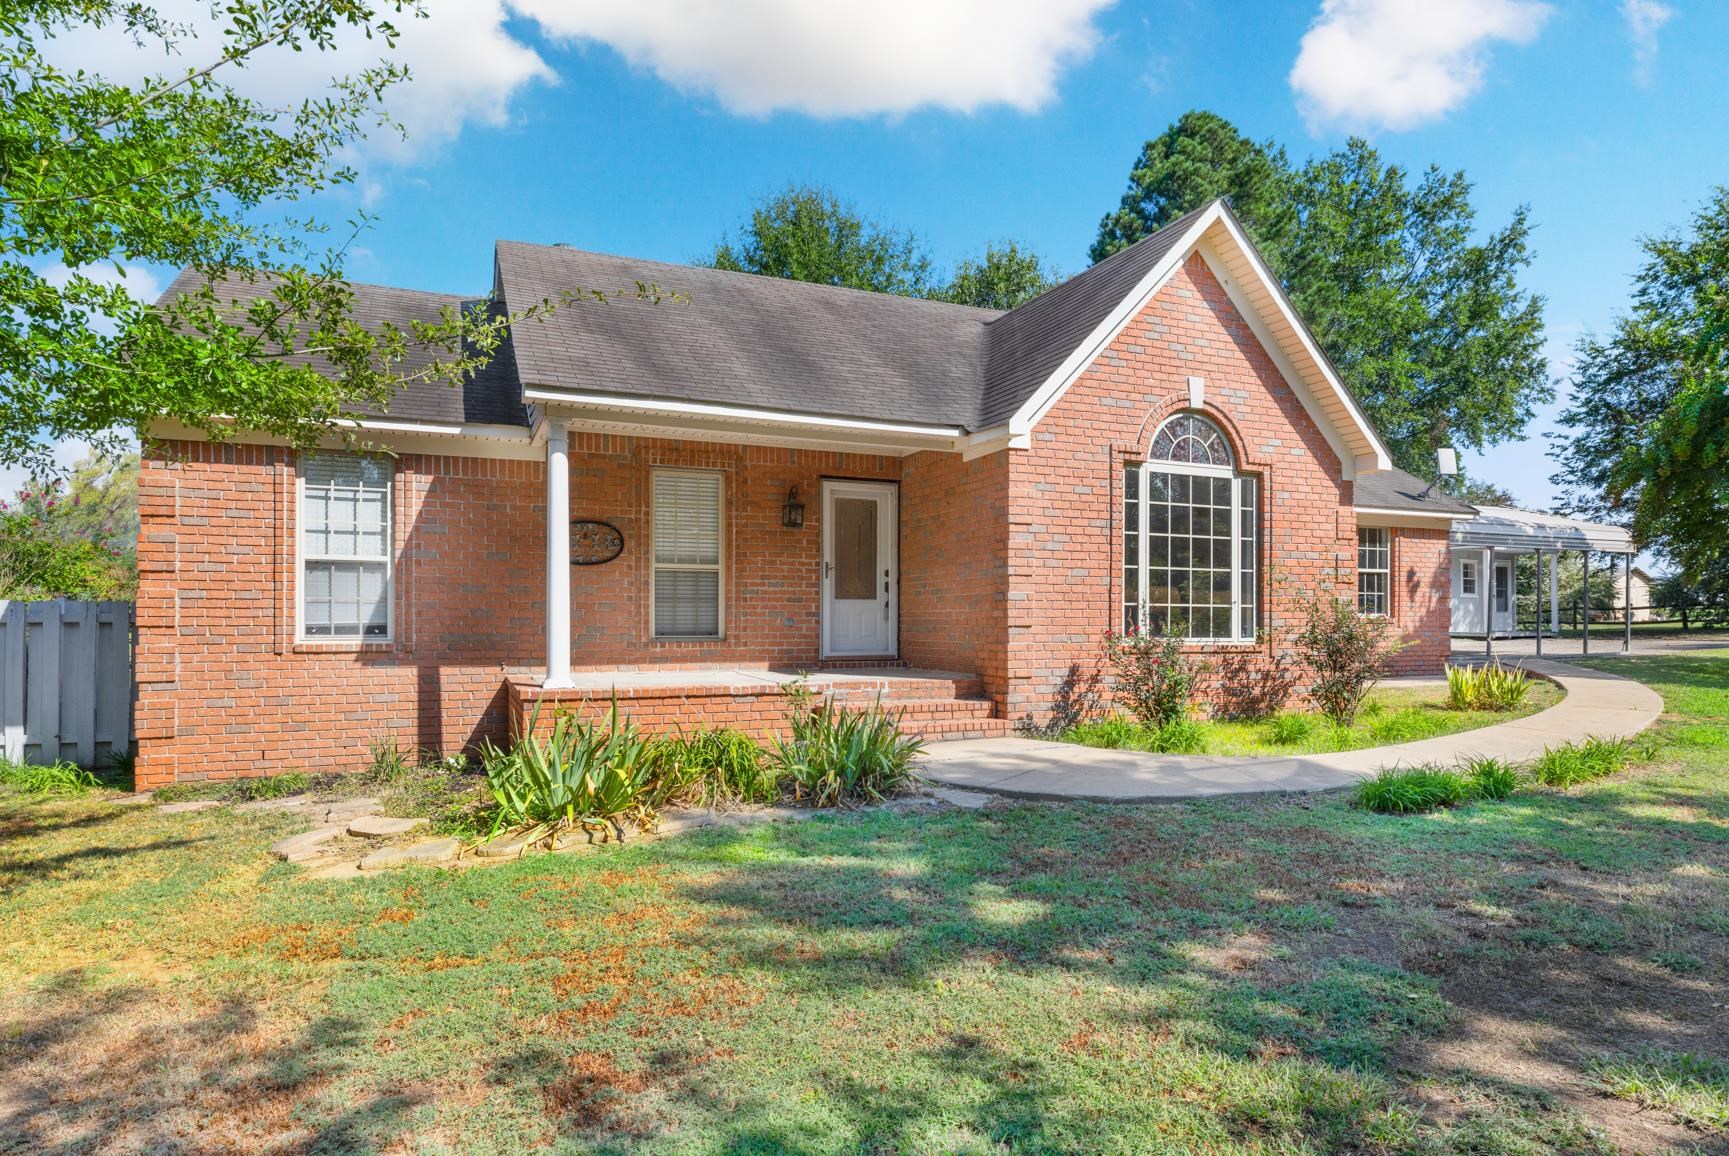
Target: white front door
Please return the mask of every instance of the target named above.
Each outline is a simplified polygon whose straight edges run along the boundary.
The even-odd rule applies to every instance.
[[[822,537],[822,649],[824,657],[858,656],[895,657],[898,651],[897,487],[891,483],[828,481],[823,484]]]
[[[1515,597],[1513,565],[1511,561],[1496,562],[1494,569],[1493,609],[1494,629],[1497,633],[1512,633],[1515,628],[1514,613]]]

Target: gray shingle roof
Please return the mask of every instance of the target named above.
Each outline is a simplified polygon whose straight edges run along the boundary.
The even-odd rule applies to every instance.
[[[569,291],[599,290],[611,294],[608,302],[578,301],[543,319],[518,323],[513,336],[518,369],[524,384],[807,413],[975,428],[985,361],[986,323],[999,315],[993,311],[771,277],[613,256],[560,247],[501,241],[497,246],[498,285],[513,312]],[[680,295],[683,300],[646,301],[634,296],[638,281]]]
[[[441,382],[417,382],[399,391],[386,408],[358,407],[357,414],[423,422],[527,425],[527,419],[516,375],[512,352],[507,341],[490,364],[459,386]],[[437,322],[444,307],[475,308],[485,303],[474,298],[358,283],[353,284],[353,318],[373,328],[388,320],[402,326],[411,320]],[[218,299],[243,303],[264,291],[264,285],[234,280],[217,286]],[[191,269],[181,272],[160,298],[166,301],[200,286],[204,279]],[[400,367],[405,373],[424,368],[436,356],[432,350],[411,351]],[[329,368],[320,358],[294,358],[295,362],[317,368]]]
[[[1106,318],[1171,249],[1208,206],[1197,209],[990,323],[987,367],[976,429],[1007,421]]]
[[[1471,516],[1477,512],[1476,508],[1435,488],[1425,497],[1421,496],[1429,484],[1422,479],[1398,469],[1358,473],[1354,486],[1354,506],[1359,509],[1366,508]]]

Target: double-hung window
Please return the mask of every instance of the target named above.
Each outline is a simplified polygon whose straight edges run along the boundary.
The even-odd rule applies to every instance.
[[[723,637],[723,475],[712,472],[663,470],[652,474],[653,523],[652,628],[655,637],[674,639],[710,639]]]
[[[391,515],[392,462],[385,458],[339,453],[306,454],[301,466],[299,506],[300,544],[300,617],[302,638],[384,640],[391,635],[391,574],[392,538]]]
[[[1361,614],[1386,616],[1389,612],[1390,570],[1390,531],[1385,528],[1360,528],[1358,532],[1358,608]]]
[[[1163,632],[1172,628],[1192,639],[1250,643],[1257,637],[1258,493],[1256,477],[1237,473],[1228,444],[1213,423],[1195,414],[1180,414],[1165,422],[1153,437],[1147,461],[1126,466],[1124,484],[1124,629],[1128,632]]]

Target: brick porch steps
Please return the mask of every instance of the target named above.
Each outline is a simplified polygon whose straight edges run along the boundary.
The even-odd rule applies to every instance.
[[[631,672],[618,672],[616,688],[610,677],[585,676],[589,685],[563,690],[545,690],[526,680],[509,681],[511,716],[520,727],[537,703],[542,707],[538,725],[544,729],[561,710],[596,719],[608,713],[615,691],[620,709],[650,733],[710,726],[736,727],[761,739],[785,730],[788,702],[782,687],[761,672],[715,671],[674,678],[671,672],[634,677]],[[995,717],[995,704],[985,696],[982,680],[966,674],[873,667],[842,671],[810,673],[808,687],[818,700],[831,697],[839,705],[859,710],[880,701],[884,708],[902,713],[904,730],[930,741],[1005,736],[1013,731],[1009,721]]]

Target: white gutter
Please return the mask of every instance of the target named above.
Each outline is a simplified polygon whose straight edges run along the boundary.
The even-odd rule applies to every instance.
[[[628,397],[558,390],[528,385],[523,392],[525,400],[542,404],[590,409],[614,410],[632,413],[705,418],[756,423],[952,439],[961,437],[965,431],[956,427],[893,423],[832,416],[705,403]]]

